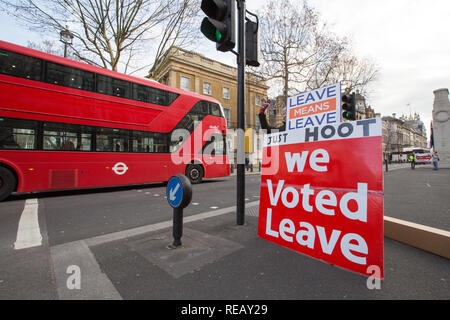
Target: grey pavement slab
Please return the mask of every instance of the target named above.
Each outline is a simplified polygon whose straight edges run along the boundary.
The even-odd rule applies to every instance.
[[[235,215],[231,213],[185,224],[186,228],[239,244],[241,248],[201,266],[176,278],[158,263],[145,257],[139,250],[130,250],[130,243],[136,240],[127,239],[90,247],[102,270],[106,273],[118,292],[125,299],[267,299],[275,300],[280,299],[295,300],[308,299],[450,299],[449,283],[450,279],[450,264],[448,260],[388,239],[384,242],[385,260],[385,280],[382,281],[380,290],[368,290],[366,277],[330,265],[268,242],[257,237],[257,217],[246,216],[246,224],[242,226],[235,226]],[[148,235],[148,237],[162,238],[168,232],[161,230]]]
[[[450,231],[450,169],[441,169],[434,171],[430,166],[417,166],[415,170],[407,169],[385,172],[384,183],[384,204],[385,208],[384,215],[444,230]]]

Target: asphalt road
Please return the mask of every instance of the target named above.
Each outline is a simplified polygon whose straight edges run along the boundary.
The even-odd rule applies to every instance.
[[[368,290],[365,277],[348,272],[267,242],[256,236],[260,175],[247,175],[246,180],[246,225],[235,226],[236,180],[235,176],[210,180],[194,186],[192,203],[185,209],[184,250],[170,252],[165,246],[171,242],[170,222],[173,213],[166,200],[164,184],[93,190],[45,193],[32,195],[13,196],[0,204],[0,299],[450,299],[450,262],[445,259],[385,238],[385,279],[380,290]],[[430,168],[419,168],[413,171],[409,169],[392,170],[385,174],[385,215],[449,230],[449,196],[450,170],[433,172]],[[38,198],[38,216],[42,245],[27,249],[14,250],[18,228],[27,199]],[[73,265],[81,270],[81,290],[70,289],[68,282],[75,273]]]
[[[5,201],[0,203],[0,299],[55,299],[58,295],[55,287],[50,248],[67,243],[148,225],[172,219],[172,209],[169,205],[166,196],[166,184],[157,184],[87,190],[52,192],[11,196]],[[193,185],[193,196],[191,204],[184,211],[185,217],[199,213],[235,206],[236,197],[235,176],[225,177],[226,178],[210,179],[199,185]],[[42,246],[19,250],[14,249],[20,220],[26,201],[38,197],[38,212],[40,232],[43,238]],[[260,175],[249,175],[246,179],[246,202],[258,200]]]

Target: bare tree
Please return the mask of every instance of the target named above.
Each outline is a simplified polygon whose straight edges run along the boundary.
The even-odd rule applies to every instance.
[[[304,48],[311,46],[312,38],[312,31],[315,27],[317,23],[317,17],[310,7],[304,2],[304,6],[299,9],[293,7],[288,0],[269,2],[263,11],[259,12],[261,28],[261,47],[262,63],[260,71],[265,78],[270,81],[275,80],[283,89],[283,96],[287,97],[290,90],[290,82],[301,77],[308,64],[308,54]]]
[[[88,63],[117,71],[120,63],[125,73],[137,68],[136,62],[144,57],[148,59],[149,55],[153,56],[152,61],[156,61],[169,46],[190,43],[199,33],[192,30],[196,24],[192,22],[197,18],[199,9],[198,0],[171,0],[161,1],[139,0],[6,0],[0,0],[1,6],[11,15],[15,17],[26,26],[33,30],[38,30],[57,34],[69,24],[76,40],[72,48],[73,54],[81,60]]]
[[[63,50],[59,47],[56,46],[54,41],[48,40],[43,40],[43,41],[39,43],[31,41],[27,41],[27,47],[44,52],[55,55],[61,55],[63,54]]]
[[[261,41],[262,67],[259,72],[269,80],[275,80],[282,88],[284,98],[303,90],[308,87],[308,83],[314,74],[313,70],[318,66],[336,58],[345,48],[346,40],[326,34],[326,25],[320,22],[318,13],[304,0],[301,5],[293,5],[290,0],[275,1],[271,0],[263,10],[259,12],[261,24]]]
[[[326,23],[322,22],[318,13],[304,0],[299,4],[290,0],[271,0],[259,14],[261,25],[261,46],[262,64],[260,69],[254,70],[262,75],[275,86],[281,87],[282,94],[285,100],[287,96],[340,81],[344,88],[359,89],[361,93],[367,93],[366,87],[376,79],[377,71],[375,64],[368,60],[360,60],[351,54],[349,39],[338,36],[330,31]]]
[[[367,58],[363,58],[361,59],[351,54],[350,50],[346,49],[334,58],[321,65],[318,65],[316,69],[313,70],[313,74],[307,83],[307,88],[312,89],[324,86],[325,85],[335,83],[340,81],[343,88],[348,88],[349,91],[354,91],[358,90],[360,94],[366,97],[370,97],[370,85],[377,80],[378,72],[378,67],[374,62]]]

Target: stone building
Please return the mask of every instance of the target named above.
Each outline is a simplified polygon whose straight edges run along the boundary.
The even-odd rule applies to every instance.
[[[444,88],[445,89],[439,89],[434,91],[435,98],[434,100],[432,116],[433,125],[433,129],[434,149],[438,153],[440,161],[439,166],[450,167],[450,113],[449,90]]]
[[[161,83],[174,87],[213,97],[219,101],[223,107],[229,128],[234,129],[238,127],[237,118],[237,68],[218,62],[198,53],[177,47],[172,47],[167,51],[156,65],[153,75],[153,79]],[[246,135],[248,140],[253,147],[247,148],[252,163],[257,164],[260,160],[260,138],[258,132],[260,128],[258,115],[263,99],[267,99],[267,93],[268,87],[264,79],[252,73],[246,72],[245,103],[245,121]],[[236,146],[234,137],[231,146]]]
[[[418,114],[412,115],[408,117],[404,116],[397,118],[395,113],[391,116],[382,117],[382,122],[383,150],[384,158],[387,158],[393,161],[402,160],[400,159],[406,160],[406,156],[401,158],[401,153],[410,148],[427,148],[427,137],[425,127]]]

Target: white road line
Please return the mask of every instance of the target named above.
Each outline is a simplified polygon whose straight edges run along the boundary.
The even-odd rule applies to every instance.
[[[173,226],[173,221],[169,220],[154,224],[148,225],[82,240],[80,240],[51,247],[50,251],[56,283],[57,290],[59,298],[66,300],[73,299],[80,300],[85,299],[89,300],[110,299],[123,299],[112,282],[101,269],[95,257],[89,247],[133,237],[147,233],[169,228]],[[185,217],[184,222],[186,223],[193,222],[225,214],[230,213],[236,210],[236,206],[229,207]],[[70,267],[74,267],[80,271],[80,288],[71,289],[71,282],[76,274],[71,271]],[[259,201],[246,203],[247,208],[259,205]]]
[[[431,185],[428,183],[425,184],[430,188],[431,188]]]
[[[84,241],[77,241],[55,246],[50,248],[51,255],[56,283],[56,287],[59,298],[63,300],[121,300],[122,298],[111,281],[101,269],[92,252]],[[71,280],[75,280],[79,281],[79,288],[75,288],[71,285]],[[71,268],[75,267],[80,271],[78,275],[71,272]],[[79,279],[74,277],[79,275]]]
[[[28,248],[42,245],[42,237],[40,231],[38,219],[38,199],[29,199],[25,201],[25,206],[20,219],[17,232],[16,241],[14,244],[14,249],[16,250]]]

